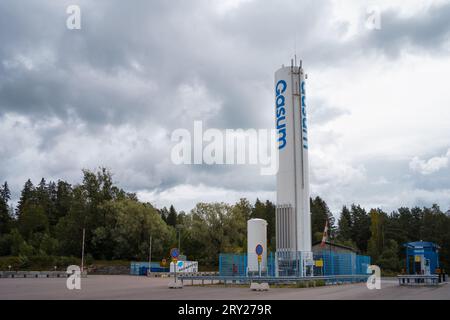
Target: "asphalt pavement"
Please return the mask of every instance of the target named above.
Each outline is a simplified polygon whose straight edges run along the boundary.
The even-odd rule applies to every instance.
[[[251,291],[248,286],[194,285],[186,285],[181,289],[169,289],[168,284],[171,279],[165,278],[152,278],[132,276],[112,276],[91,275],[81,280],[81,290],[68,290],[66,284],[66,279],[58,278],[20,278],[10,279],[6,278],[0,279],[0,300],[18,299],[129,299],[168,300],[172,299],[183,300],[191,299],[222,300],[251,300],[266,299],[270,300],[325,299],[337,300],[346,299],[358,299],[375,300],[384,299],[390,300],[405,299],[409,300],[420,299],[450,299],[450,284],[444,284],[434,287],[399,287],[397,279],[383,279],[380,290],[369,290],[364,283],[338,285],[312,288],[271,288],[266,292],[259,292]]]

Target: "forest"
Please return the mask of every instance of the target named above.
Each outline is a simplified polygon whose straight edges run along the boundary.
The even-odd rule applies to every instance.
[[[85,250],[87,263],[96,260],[148,260],[149,242],[152,237],[152,261],[168,259],[170,248],[180,246],[180,251],[190,259],[198,261],[203,268],[217,268],[219,253],[242,253],[246,251],[246,221],[251,218],[262,218],[268,221],[268,241],[269,251],[275,251],[275,205],[270,201],[257,200],[254,204],[243,198],[235,204],[217,203],[199,203],[189,212],[177,212],[174,206],[157,208],[153,204],[140,202],[135,194],[127,192],[117,186],[110,171],[100,167],[96,172],[83,170],[81,183],[74,185],[62,180],[47,182],[44,178],[35,186],[31,180],[25,181],[18,203],[14,208],[11,202],[11,194],[7,181],[0,186],[0,257],[8,257],[7,263],[12,264],[14,268],[26,268],[30,266],[40,266],[61,265],[80,262],[83,229],[85,229]],[[335,243],[352,246],[362,254],[370,255],[373,263],[379,265],[384,271],[399,272],[404,266],[404,254],[402,243],[421,240],[435,242],[440,246],[441,265],[448,270],[450,258],[450,217],[435,204],[430,207],[401,207],[392,212],[385,212],[378,208],[367,209],[355,204],[343,206],[336,220],[323,199],[318,196],[310,200],[313,242],[320,241],[327,219],[329,224],[329,240]],[[0,269],[7,268],[0,261]]]

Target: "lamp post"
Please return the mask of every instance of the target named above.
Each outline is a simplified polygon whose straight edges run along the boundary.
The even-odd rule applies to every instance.
[[[82,245],[82,249],[81,266],[81,273],[83,273],[84,267],[84,257],[85,241],[85,228],[83,228]]]
[[[183,226],[184,225],[178,224],[177,223],[176,227],[178,238],[178,250],[180,253],[181,255],[181,230]]]
[[[152,250],[152,237],[150,234],[149,245],[149,266],[147,275],[149,275],[151,272],[151,266]]]

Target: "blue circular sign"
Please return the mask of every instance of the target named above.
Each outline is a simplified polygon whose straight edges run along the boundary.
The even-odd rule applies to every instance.
[[[179,256],[179,252],[177,248],[172,248],[170,252],[172,258],[177,258]]]
[[[257,255],[262,255],[263,251],[263,248],[261,244],[258,244],[255,249]]]

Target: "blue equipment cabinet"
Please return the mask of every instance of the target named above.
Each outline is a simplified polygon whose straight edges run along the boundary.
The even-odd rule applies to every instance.
[[[407,274],[436,274],[436,270],[440,268],[439,263],[439,251],[440,247],[438,245],[431,242],[419,241],[402,244],[406,249],[406,268]]]

